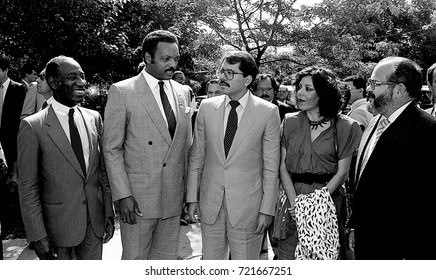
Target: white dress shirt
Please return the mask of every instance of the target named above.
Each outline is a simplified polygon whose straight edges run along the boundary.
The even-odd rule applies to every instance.
[[[238,116],[238,127],[248,102],[249,95],[249,91],[247,91],[245,95],[238,100],[240,104],[236,109],[236,112]],[[225,102],[224,121],[224,127],[223,125],[224,132],[224,136],[226,130],[228,118],[231,109],[231,105],[229,103],[231,100],[227,94],[225,97]]]
[[[84,121],[83,117],[81,113],[78,109],[77,105],[73,107],[74,111],[74,121],[77,127],[81,140],[83,150],[86,169],[88,169],[89,163],[89,143],[87,130]],[[55,113],[70,143],[71,143],[70,133],[69,126],[69,111],[71,108],[64,105],[53,99],[52,103],[51,103]]]
[[[142,72],[147,82],[158,105],[163,117],[165,120],[167,127],[168,127],[167,119],[165,113],[162,103],[160,95],[160,92],[159,81],[162,81],[157,79],[144,70]],[[168,80],[162,80],[164,83],[164,89],[167,96],[175,117],[177,121],[177,117],[178,115],[177,112],[177,108],[176,104],[177,104],[176,99],[173,88],[170,81]]]

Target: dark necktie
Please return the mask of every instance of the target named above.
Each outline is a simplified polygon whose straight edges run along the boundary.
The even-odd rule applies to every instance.
[[[160,93],[160,95],[165,114],[167,119],[168,125],[168,129],[171,136],[172,139],[173,137],[175,132],[176,126],[176,121],[175,116],[170,104],[167,96],[164,89],[164,83],[163,81],[159,81]]]
[[[229,113],[226,129],[225,133],[224,142],[225,157],[227,158],[228,153],[232,144],[236,131],[238,127],[238,116],[236,110],[236,108],[241,104],[237,101],[233,101],[233,100],[229,102],[230,106],[232,107]]]
[[[41,110],[45,109],[48,105],[47,101],[45,100],[42,106]]]
[[[69,125],[71,144],[73,150],[84,174],[86,178],[86,167],[83,152],[82,144],[79,132],[74,121],[74,109],[70,109],[69,112]]]

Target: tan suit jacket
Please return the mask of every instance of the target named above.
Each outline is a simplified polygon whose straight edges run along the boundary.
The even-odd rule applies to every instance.
[[[111,193],[107,183],[104,165],[100,152],[99,143],[103,128],[101,118],[98,112],[83,108],[79,108],[83,118],[87,132],[90,146],[89,164],[86,177],[83,173],[69,141],[51,105],[50,106],[45,109],[21,121],[18,139],[18,152],[19,196],[22,214],[27,236],[29,242],[39,240],[48,236],[56,247],[71,247],[80,244],[84,238],[87,226],[88,217],[97,236],[102,237],[105,229],[104,218],[113,216]]]
[[[41,109],[43,104],[45,100],[45,97],[37,92],[37,84],[35,83],[31,83],[31,84],[26,94],[26,95],[22,109],[22,113],[21,114],[20,119],[24,119],[24,118],[33,114],[37,112]]]
[[[278,197],[278,188],[279,180],[278,175],[280,151],[280,120],[278,107],[249,93],[249,97],[247,105],[241,118],[230,150],[226,160],[223,141],[224,137],[224,121],[225,99],[224,95],[203,100],[197,115],[194,134],[194,140],[190,154],[188,176],[187,202],[200,202],[201,221],[210,224],[214,224],[225,196],[229,220],[234,228],[249,228],[256,227],[259,213],[274,215],[276,202]]]
[[[103,140],[103,150],[111,189],[115,201],[129,196],[133,196],[145,218],[167,218],[177,216],[181,214],[186,182],[187,154],[191,143],[192,135],[190,118],[191,114],[191,109],[187,107],[184,91],[180,84],[170,81],[173,91],[177,98],[175,114],[177,122],[176,130],[173,139],[171,139],[166,122],[150,89],[143,74],[139,75],[112,85],[109,91],[108,100],[105,111],[105,130]]]

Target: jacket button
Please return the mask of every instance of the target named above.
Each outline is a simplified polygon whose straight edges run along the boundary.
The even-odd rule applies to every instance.
[[[149,141],[148,144],[151,145],[154,143],[151,141]]]
[[[163,167],[166,167],[166,163],[165,164],[164,162]]]

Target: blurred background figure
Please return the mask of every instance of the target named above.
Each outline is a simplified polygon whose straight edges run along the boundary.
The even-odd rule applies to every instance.
[[[190,107],[195,109],[196,107],[196,102],[194,92],[192,88],[187,84],[186,78],[183,72],[181,71],[175,71],[172,78],[175,81],[179,83],[185,87],[187,91],[186,92],[186,96],[188,103]]]
[[[347,84],[350,90],[350,98],[348,102],[350,105],[350,109],[348,113],[348,116],[357,121],[363,131],[368,125],[373,116],[371,112],[368,110],[369,102],[366,98],[367,97],[366,90],[366,80],[362,77],[357,75],[353,75],[345,78],[343,82]]]
[[[206,90],[207,98],[213,97],[215,96],[219,96],[223,94],[222,91],[221,87],[219,84],[219,79],[212,79],[208,81],[206,85]]]
[[[296,111],[295,107],[289,105],[277,99],[279,89],[279,85],[276,79],[269,74],[258,74],[253,85],[253,93],[257,96],[266,100],[272,103],[277,106],[278,106],[279,110],[280,120],[284,120],[283,119],[286,113],[291,113]],[[288,95],[288,93],[285,94]]]
[[[38,77],[36,69],[32,64],[26,64],[22,67],[21,72],[22,80],[19,82],[24,85],[26,89],[26,91],[29,90],[30,84],[36,81],[37,77]]]
[[[433,106],[425,110],[427,112],[433,116],[434,117],[436,117],[436,111],[435,113],[436,103],[435,105],[436,97],[436,70],[435,72],[436,67],[436,63],[432,64],[427,71],[427,84],[429,88],[429,89],[432,93]]]

